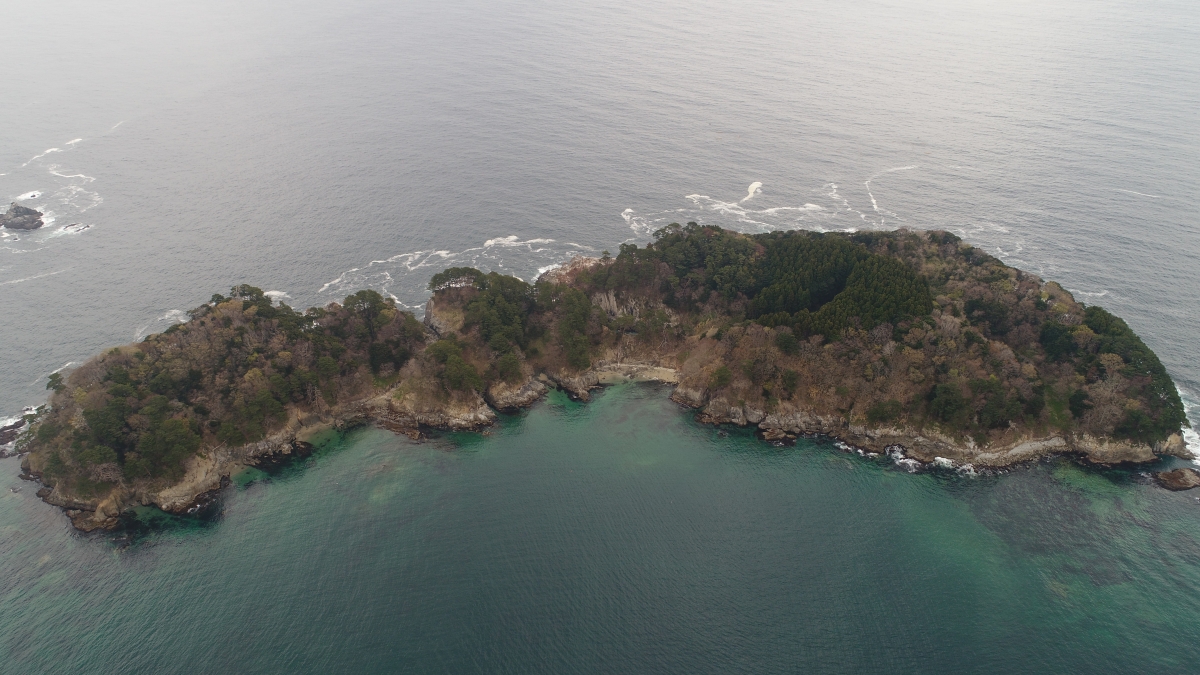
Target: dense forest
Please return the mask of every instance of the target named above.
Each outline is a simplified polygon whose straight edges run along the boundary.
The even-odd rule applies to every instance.
[[[191,320],[133,345],[112,349],[70,373],[69,384],[60,374],[52,375],[47,387],[55,391],[53,413],[37,426],[35,443],[44,449],[43,479],[51,484],[63,479],[71,480],[77,493],[90,494],[124,480],[175,480],[183,474],[183,461],[207,444],[239,445],[259,440],[288,421],[289,408],[320,409],[354,397],[382,383],[424,346],[424,326],[374,291],[366,290],[347,297],[343,304],[297,312],[285,304],[276,305],[257,288],[242,284],[231,289],[230,296],[214,295],[209,303],[191,311]]]
[[[367,397],[386,395],[406,405],[481,405],[543,373],[565,384],[597,365],[633,359],[677,369],[689,402],[722,421],[733,407],[748,418],[785,410],[825,411],[854,423],[937,430],[981,447],[1029,434],[1086,434],[1145,443],[1160,443],[1187,422],[1177,392],[1160,361],[1125,322],[1099,307],[1084,307],[1058,286],[1012,268],[945,232],[844,233],[780,232],[751,236],[690,223],[665,227],[644,247],[624,243],[616,256],[576,261],[533,282],[459,266],[432,276],[429,327],[373,290],[360,291],[337,303],[301,312],[273,302],[258,288],[242,284],[190,312],[190,320],[139,343],[109,350],[65,376],[50,376],[51,408],[24,441],[42,481],[86,498],[128,484],[164,485],[182,477],[189,457],[220,447],[253,443],[283,428]]]

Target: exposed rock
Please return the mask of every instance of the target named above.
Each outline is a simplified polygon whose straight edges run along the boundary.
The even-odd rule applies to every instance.
[[[783,441],[789,436],[784,430],[775,428],[762,430],[762,437],[764,440],[773,442],[778,441]]]
[[[617,384],[627,382],[658,382],[674,384],[679,382],[679,373],[674,369],[639,363],[617,363],[615,364],[599,364],[593,371],[599,384],[604,385]]]
[[[1154,449],[1155,454],[1175,457],[1188,460],[1196,459],[1195,455],[1189,451],[1181,435],[1177,433],[1169,436],[1165,442],[1157,444]]]
[[[534,378],[530,378],[524,382],[513,384],[502,382],[491,383],[485,394],[486,401],[493,407],[502,412],[512,412],[530,405],[546,393],[547,389],[546,385]]]
[[[25,419],[22,418],[12,424],[6,426],[0,427],[0,445],[6,445],[16,440],[26,423]]]
[[[1169,471],[1161,472],[1154,474],[1155,479],[1166,489],[1174,491],[1181,491],[1191,489],[1196,487],[1200,487],[1200,472],[1190,468],[1180,468]]]
[[[439,401],[411,393],[403,395],[398,399],[388,399],[386,410],[379,410],[374,418],[390,429],[416,429],[422,426],[453,430],[476,430],[491,425],[496,419],[496,414],[479,394],[473,392],[464,398]]]
[[[705,405],[707,398],[707,392],[703,389],[690,387],[680,383],[674,390],[670,396],[671,400],[686,406],[694,408],[699,408]]]
[[[549,270],[541,275],[537,280],[558,284],[569,283],[581,272],[604,263],[604,259],[584,256],[575,256],[567,263]]]
[[[577,375],[572,375],[562,371],[549,375],[552,380],[562,389],[575,399],[583,401],[590,401],[589,390],[600,386],[599,379],[595,371],[589,370]]]
[[[461,329],[466,318],[460,308],[451,304],[436,302],[436,296],[431,296],[426,305],[425,315],[423,320],[424,324],[440,337],[453,333]]]
[[[1120,439],[1098,438],[1084,434],[1075,437],[1073,443],[1075,450],[1083,455],[1090,461],[1100,464],[1116,464],[1126,462],[1150,462],[1156,459],[1154,449],[1149,445]]]
[[[22,206],[12,203],[6,213],[0,216],[0,227],[19,230],[35,230],[43,226],[42,213],[34,209]]]

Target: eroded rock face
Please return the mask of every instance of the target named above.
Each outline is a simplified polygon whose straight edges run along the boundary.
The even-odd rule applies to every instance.
[[[548,391],[546,385],[535,379],[531,378],[523,382],[512,384],[501,382],[496,382],[489,386],[485,396],[486,401],[493,407],[503,412],[512,412],[532,404]]]
[[[42,213],[34,209],[22,206],[12,203],[6,213],[0,216],[0,227],[19,230],[35,230],[43,226]]]
[[[1174,491],[1181,491],[1191,489],[1196,487],[1200,487],[1200,472],[1189,468],[1180,468],[1174,470],[1156,473],[1155,478],[1164,488]]]
[[[1120,439],[1098,438],[1084,434],[1075,437],[1074,442],[1075,449],[1086,456],[1089,461],[1101,464],[1117,464],[1125,462],[1137,463],[1154,461],[1156,457],[1153,448],[1148,445]]]
[[[438,401],[416,395],[406,395],[399,398],[387,400],[387,409],[375,413],[374,419],[388,429],[417,429],[421,427],[430,427],[453,430],[477,430],[491,425],[496,419],[496,414],[477,393],[472,392],[470,395],[447,401]]]

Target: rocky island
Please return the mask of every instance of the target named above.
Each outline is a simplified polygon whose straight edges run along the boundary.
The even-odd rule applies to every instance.
[[[766,440],[784,444],[804,435],[824,434],[862,449],[915,461],[1000,466],[1068,452],[1098,463],[1150,462],[1162,455],[1189,456],[1179,433],[1186,420],[1176,388],[1155,354],[1121,320],[1098,306],[1084,306],[1058,285],[1006,265],[949,233],[907,231],[822,234],[801,231],[748,235],[690,223],[663,228],[645,248],[624,243],[615,257],[578,258],[529,284],[515,277],[454,267],[433,276],[423,322],[369,289],[304,313],[274,302],[254,286],[240,285],[191,311],[191,320],[137,343],[107,350],[65,376],[50,376],[50,408],[22,433],[23,471],[42,482],[41,498],[64,509],[79,529],[111,528],[136,503],[182,512],[242,467],[307,452],[306,440],[317,430],[371,423],[418,438],[427,429],[480,429],[494,422],[498,413],[529,406],[553,386],[585,401],[593,388],[630,379],[674,384],[672,399],[696,410],[702,422],[755,426]]]
[[[7,211],[0,216],[0,227],[21,230],[36,230],[43,226],[42,213],[34,209],[12,203]]]

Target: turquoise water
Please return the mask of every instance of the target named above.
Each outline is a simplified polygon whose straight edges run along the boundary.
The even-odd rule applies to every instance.
[[[887,462],[844,453],[829,443],[805,440],[790,448],[771,447],[743,431],[700,426],[657,386],[611,387],[583,405],[556,394],[523,415],[506,418],[489,435],[453,434],[419,443],[373,428],[327,438],[313,458],[272,475],[249,471],[223,493],[216,516],[203,522],[141,516],[154,524],[131,538],[74,534],[62,513],[36,500],[33,485],[15,479],[15,459],[0,461],[0,672],[58,672],[769,673],[780,672],[1194,672],[1200,659],[1200,505],[1192,495],[1157,489],[1136,472],[1095,470],[1057,459],[1000,475],[971,477],[949,472],[904,473]]]

